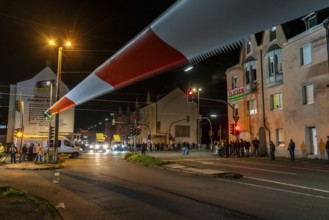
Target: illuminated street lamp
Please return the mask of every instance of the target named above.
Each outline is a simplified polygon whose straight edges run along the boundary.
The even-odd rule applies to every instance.
[[[62,60],[63,50],[63,46],[60,46],[58,49],[58,65],[57,70],[56,89],[56,101],[59,101],[60,97],[61,76]],[[54,154],[54,161],[57,162],[58,143],[59,127],[59,113],[57,113],[55,117],[55,125],[54,144],[54,149],[55,147]],[[55,41],[52,40],[48,43],[53,46],[57,46],[56,45]],[[69,47],[71,46],[71,42],[67,41],[64,45],[64,46]]]
[[[199,130],[200,130],[199,126],[200,116],[200,92],[203,90],[200,88],[193,88],[193,92],[196,93],[197,93],[197,115],[198,113],[197,122],[197,143],[199,147],[200,145],[200,137],[199,132],[200,134]]]

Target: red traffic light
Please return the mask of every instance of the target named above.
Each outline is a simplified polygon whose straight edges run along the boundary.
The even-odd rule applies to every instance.
[[[192,90],[188,89],[187,92],[187,101],[188,103],[192,103],[193,102],[193,98],[194,94]]]

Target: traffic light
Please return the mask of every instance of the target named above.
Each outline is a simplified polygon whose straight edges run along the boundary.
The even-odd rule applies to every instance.
[[[139,123],[137,124],[136,135],[139,135],[141,132],[142,125]]]
[[[238,125],[236,125],[235,128],[235,135],[239,135],[240,134],[240,130]]]
[[[188,89],[187,92],[187,103],[193,103],[193,100],[194,94],[192,90]]]
[[[134,126],[134,122],[133,122],[131,123],[130,123],[129,127],[130,133],[130,135],[134,135],[135,133],[134,129],[135,131]]]
[[[54,138],[55,130],[56,129],[52,126],[49,126],[49,140]]]
[[[235,124],[230,124],[230,133],[233,135],[235,135]]]

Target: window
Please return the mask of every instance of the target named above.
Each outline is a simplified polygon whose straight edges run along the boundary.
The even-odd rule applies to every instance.
[[[283,79],[282,60],[282,50],[281,48],[270,51],[266,54],[267,62],[267,72],[268,70],[267,77],[267,82],[269,86],[274,85],[281,84],[283,83]]]
[[[238,108],[238,104],[233,104],[233,108],[234,110],[233,115],[239,115]]]
[[[256,67],[256,61],[251,61],[253,62],[248,62],[244,64],[245,69],[246,83],[247,84],[249,84],[257,80]]]
[[[281,128],[277,128],[276,131],[276,139],[277,145],[282,146],[284,146],[284,130]]]
[[[270,31],[270,42],[276,39],[276,27],[272,27],[272,29]]]
[[[161,123],[162,122],[158,121],[156,123],[156,131],[159,132],[161,128]]]
[[[257,111],[256,99],[251,100],[247,101],[247,112],[248,110],[247,114],[250,115],[254,115],[258,112]]]
[[[270,109],[271,111],[278,110],[282,109],[282,93],[276,93],[278,94],[274,94],[270,96]]]
[[[300,49],[300,53],[301,65],[306,65],[311,63],[312,61],[311,49],[311,45],[310,43],[305,45]]]
[[[189,138],[190,136],[190,126],[178,125],[176,125],[175,128],[175,137],[182,137]]]
[[[252,51],[252,43],[250,39],[249,39],[247,43],[247,54],[251,53]]]
[[[314,102],[314,91],[313,84],[309,84],[311,85],[307,85],[303,86],[303,104],[307,105],[309,104],[313,104]]]
[[[237,88],[237,76],[233,76],[232,79],[232,90]]]

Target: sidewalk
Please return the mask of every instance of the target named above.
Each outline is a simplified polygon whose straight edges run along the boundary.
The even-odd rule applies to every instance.
[[[10,157],[5,157],[0,160],[1,164],[1,166],[5,167],[7,169],[12,169],[31,170],[41,170],[58,169],[63,168],[65,167],[65,163],[61,164],[57,164],[47,163],[49,164],[43,163],[39,163],[37,164],[33,162],[27,161],[23,162],[19,162],[18,158],[16,161],[16,163],[11,163],[10,161]]]

